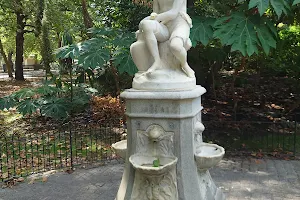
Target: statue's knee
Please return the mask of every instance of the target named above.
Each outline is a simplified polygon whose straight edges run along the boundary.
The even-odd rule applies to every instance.
[[[137,44],[136,43],[135,41],[134,43],[130,45],[130,51],[133,51],[135,48]]]
[[[154,29],[152,21],[148,20],[145,20],[141,22],[139,26],[141,30],[146,31],[147,32],[155,30]]]
[[[183,42],[181,38],[173,38],[170,43],[170,45],[171,51],[176,52],[180,52],[182,50],[183,46]]]

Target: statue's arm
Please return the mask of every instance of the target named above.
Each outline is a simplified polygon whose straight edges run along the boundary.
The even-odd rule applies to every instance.
[[[163,23],[167,23],[167,22],[172,20],[176,18],[178,15],[182,7],[183,6],[187,6],[183,3],[187,0],[174,0],[172,9],[169,10],[169,11],[158,14],[158,15],[155,19],[160,22]]]

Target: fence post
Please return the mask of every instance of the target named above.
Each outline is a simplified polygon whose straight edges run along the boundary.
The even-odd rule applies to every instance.
[[[295,120],[294,118],[295,123],[294,138],[294,155],[295,157],[297,152],[296,148],[297,140],[296,142],[297,138],[297,128],[298,114],[300,113],[295,113]]]
[[[70,150],[70,155],[71,159],[70,157],[71,161],[70,160],[71,163],[71,169],[73,169],[73,160],[72,145],[72,129],[69,121],[69,136]]]
[[[3,171],[3,167],[2,164],[3,166],[2,162],[3,164],[3,159],[2,154],[3,156],[2,147],[2,135],[0,132],[0,169],[2,173]],[[3,176],[1,173],[0,180],[1,181],[3,181]]]

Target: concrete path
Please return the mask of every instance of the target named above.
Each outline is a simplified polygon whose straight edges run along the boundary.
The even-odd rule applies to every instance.
[[[266,160],[246,159],[242,160],[238,159],[228,159],[222,161],[219,165],[210,171],[213,178],[218,186],[222,188],[227,197],[227,200],[240,200],[244,199],[257,200],[300,200],[300,161]],[[28,184],[28,181],[17,185],[12,188],[0,189],[0,200],[114,200],[121,178],[123,170],[123,164],[114,161],[105,166],[91,169],[80,169],[71,174],[60,172],[50,176],[46,182],[37,181],[33,184]]]
[[[24,69],[23,73],[26,80],[40,78],[44,78],[45,76],[45,71],[43,70],[36,70],[28,69]],[[1,68],[1,65],[0,68],[0,81],[9,80],[8,74],[3,72]],[[56,70],[52,70],[50,71],[54,74],[58,74],[58,71]],[[15,76],[14,73],[13,71],[13,76]]]

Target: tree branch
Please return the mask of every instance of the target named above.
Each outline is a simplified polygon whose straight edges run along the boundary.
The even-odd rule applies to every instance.
[[[25,27],[37,28],[33,25],[27,24],[26,25],[25,23]]]
[[[34,33],[36,31],[32,30],[24,30],[23,33]]]

